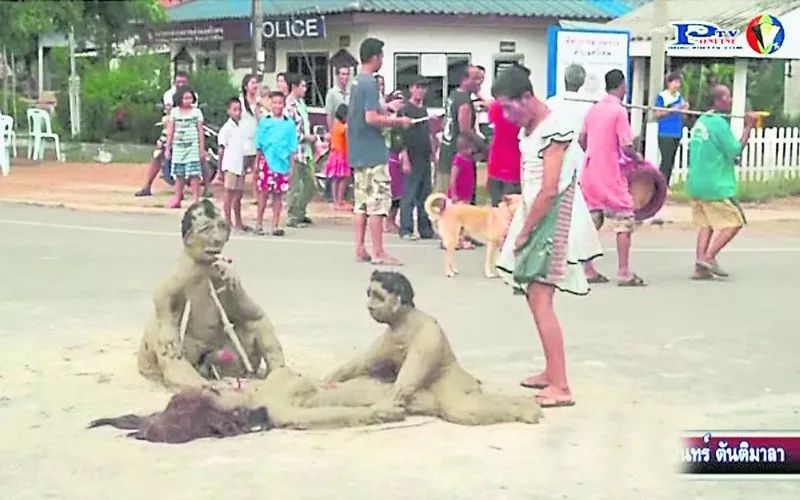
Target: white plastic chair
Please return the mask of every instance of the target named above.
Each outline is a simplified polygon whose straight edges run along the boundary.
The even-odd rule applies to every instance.
[[[5,147],[10,147],[13,151],[13,156],[17,157],[17,152],[16,135],[14,129],[14,120],[12,116],[0,114],[0,133],[3,137]]]
[[[27,110],[28,130],[29,139],[28,144],[28,158],[41,161],[44,157],[44,139],[51,139],[55,141],[56,158],[61,160],[60,143],[60,137],[52,132],[51,118],[49,113],[44,110],[36,108],[30,108]]]
[[[5,136],[2,134],[0,134],[0,172],[4,176],[8,176],[10,172],[10,161],[5,144]]]

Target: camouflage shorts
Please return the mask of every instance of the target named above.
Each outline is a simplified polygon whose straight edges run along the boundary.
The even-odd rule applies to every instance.
[[[625,214],[609,212],[605,212],[601,210],[591,210],[590,213],[592,219],[595,226],[598,230],[603,226],[605,221],[609,221],[609,226],[614,233],[633,233],[636,226],[636,222],[634,216],[631,214]]]
[[[387,215],[391,207],[392,200],[391,191],[391,183],[387,164],[382,164],[377,166],[358,169],[353,169],[354,177],[354,213],[365,213],[368,215]]]

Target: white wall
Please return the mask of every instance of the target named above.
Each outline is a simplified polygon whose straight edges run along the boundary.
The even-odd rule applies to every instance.
[[[546,27],[532,20],[530,28],[512,28],[483,24],[451,26],[444,26],[431,23],[408,25],[370,25],[368,35],[385,41],[384,64],[381,74],[385,76],[387,90],[394,88],[394,53],[414,52],[471,53],[471,63],[488,68],[483,88],[483,93],[489,93],[493,79],[494,55],[499,54],[499,41],[516,41],[516,53],[524,54],[524,64],[531,69],[535,93],[545,97],[547,88],[547,62]]]
[[[420,17],[396,16],[396,18],[363,16],[353,21],[330,16],[327,23],[327,35],[325,39],[309,40],[279,40],[276,45],[276,72],[264,73],[265,80],[272,84],[278,72],[286,71],[288,53],[296,52],[325,52],[330,56],[340,49],[339,38],[343,35],[350,35],[350,45],[345,48],[358,59],[359,44],[367,37],[375,37],[384,41],[384,66],[380,73],[385,77],[387,89],[394,89],[394,54],[411,52],[460,53],[470,53],[472,63],[486,67],[487,71],[483,92],[488,94],[492,84],[495,55],[500,54],[499,41],[516,41],[516,53],[524,55],[524,64],[532,70],[532,81],[537,95],[545,96],[547,88],[547,66],[546,25],[537,20],[518,21],[515,25],[502,24],[483,18],[461,18],[443,17],[441,21],[434,17]],[[244,74],[250,72],[249,68],[233,69],[233,42],[223,42],[220,51],[227,55],[228,70],[232,72],[232,82],[238,86]],[[186,47],[190,54],[196,60],[202,52],[198,47]],[[172,57],[179,50],[181,46],[172,46]],[[414,25],[408,25],[413,18]]]

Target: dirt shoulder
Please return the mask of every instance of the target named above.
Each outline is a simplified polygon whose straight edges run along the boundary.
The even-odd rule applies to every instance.
[[[15,160],[9,177],[0,177],[0,201],[61,206],[73,209],[108,212],[179,214],[179,212],[165,207],[171,192],[170,187],[158,178],[153,188],[154,196],[137,198],[132,195],[142,184],[148,165],[119,163],[108,164],[90,163],[69,163],[47,162],[39,164],[24,160]],[[749,223],[766,222],[800,221],[800,198],[792,198],[773,201],[765,204],[746,204],[745,209]],[[691,222],[691,210],[687,205],[669,202],[658,216],[667,223],[685,225]],[[316,201],[309,206],[309,216],[332,223],[347,223],[350,214],[333,211],[328,203]],[[246,189],[245,217],[255,217],[255,210],[250,191]],[[221,186],[214,184],[213,189],[215,196],[220,197]]]

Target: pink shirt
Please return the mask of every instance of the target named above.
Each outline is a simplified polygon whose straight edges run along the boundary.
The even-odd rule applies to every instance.
[[[488,119],[494,126],[494,132],[489,151],[487,173],[489,178],[511,183],[520,183],[521,155],[519,147],[519,127],[505,118],[500,102],[495,101],[490,104],[488,112]]]
[[[608,93],[587,112],[582,131],[587,137],[587,144],[584,167],[580,182],[587,204],[591,210],[601,210],[620,215],[630,215],[633,211],[633,203],[626,176],[620,166],[621,147],[632,144],[633,136],[626,110],[622,105],[621,100]]]

